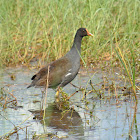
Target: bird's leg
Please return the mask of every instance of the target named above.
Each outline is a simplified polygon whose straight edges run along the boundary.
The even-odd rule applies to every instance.
[[[59,90],[57,90],[56,93],[55,97],[56,96],[57,99],[59,96]]]
[[[61,89],[60,88],[59,86],[56,91],[56,96],[55,94],[56,102],[59,102],[59,93]]]

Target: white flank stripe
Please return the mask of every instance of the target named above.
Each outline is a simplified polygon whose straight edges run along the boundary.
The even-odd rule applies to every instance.
[[[72,74],[70,73],[69,73],[64,76],[66,77],[70,75]]]

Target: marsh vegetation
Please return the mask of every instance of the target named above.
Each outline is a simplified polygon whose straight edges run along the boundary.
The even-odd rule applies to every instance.
[[[105,1],[99,0],[68,1],[62,0],[57,1],[47,0],[28,0],[16,1],[10,0],[6,1],[0,0],[0,64],[1,68],[0,73],[0,115],[2,122],[0,126],[3,129],[0,134],[1,138],[6,139],[13,138],[22,139],[27,138],[31,139],[52,138],[77,138],[87,139],[93,138],[103,139],[105,133],[108,139],[139,139],[140,121],[139,117],[140,87],[139,74],[140,68],[139,59],[140,61],[139,24],[139,17],[140,9],[138,0],[109,0]],[[62,97],[62,102],[61,107],[66,104],[62,110],[55,109],[54,103],[54,91],[48,90],[46,110],[47,115],[45,120],[43,117],[43,111],[42,93],[40,89],[33,89],[27,90],[26,88],[29,83],[29,78],[32,74],[37,72],[39,68],[46,64],[63,56],[69,51],[72,45],[74,34],[79,27],[86,27],[90,32],[94,34],[94,38],[84,38],[82,42],[81,61],[81,72],[73,82],[74,85],[69,85],[61,91]],[[58,119],[54,120],[53,117]],[[78,123],[74,121],[76,119]]]

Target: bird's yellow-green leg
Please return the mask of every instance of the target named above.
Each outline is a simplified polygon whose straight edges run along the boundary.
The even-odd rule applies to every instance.
[[[56,93],[55,97],[58,98],[59,98],[59,90],[57,90]]]
[[[59,102],[59,93],[61,89],[59,88],[61,87],[58,87],[56,93],[55,98],[56,96],[56,102]]]

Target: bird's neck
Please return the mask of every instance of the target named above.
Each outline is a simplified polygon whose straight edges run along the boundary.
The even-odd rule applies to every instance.
[[[80,57],[81,49],[81,45],[82,37],[76,34],[74,40],[73,45],[71,49],[66,55],[66,57],[68,57],[71,62],[74,63],[80,63]]]
[[[71,49],[72,52],[75,52],[80,53],[81,51],[81,45],[82,37],[77,34],[76,33],[74,40],[73,45]]]

